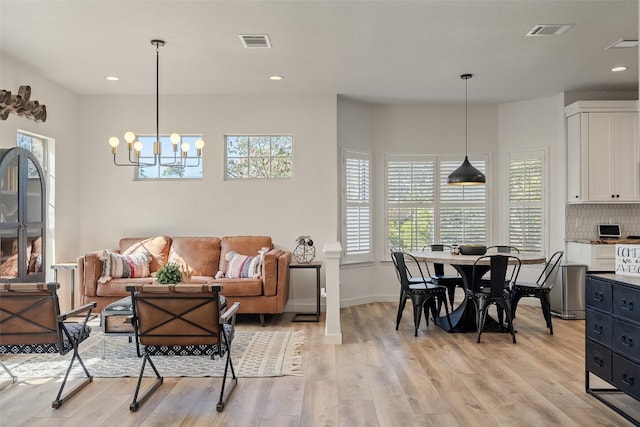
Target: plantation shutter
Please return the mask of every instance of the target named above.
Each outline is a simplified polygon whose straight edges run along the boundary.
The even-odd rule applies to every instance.
[[[343,240],[344,255],[343,262],[371,261],[371,211],[370,188],[370,170],[371,156],[367,153],[345,151],[343,158],[344,185]]]
[[[543,179],[544,175],[544,151],[522,153],[510,153],[509,158],[509,245],[518,247],[522,252],[544,252],[543,239],[544,187]]]
[[[440,164],[440,178],[439,182],[440,194],[440,242],[444,244],[486,244],[486,185],[468,186],[455,186],[447,184],[447,177],[462,164],[460,160],[442,160]],[[472,165],[486,175],[486,160],[473,160]]]
[[[432,243],[434,234],[434,195],[435,159],[427,156],[414,156],[410,157],[395,156],[387,158],[387,190],[387,250],[417,251]]]

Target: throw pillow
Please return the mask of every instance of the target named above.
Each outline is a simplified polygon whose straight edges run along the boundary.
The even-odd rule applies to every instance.
[[[226,277],[229,278],[256,278],[260,277],[262,256],[253,257],[239,254],[233,251],[229,251],[226,256],[229,263],[228,262]]]
[[[105,283],[113,278],[135,278],[150,277],[150,272],[149,266],[150,260],[150,254],[147,252],[141,252],[129,255],[121,255],[104,250],[99,254],[99,258],[103,261],[103,267],[102,276],[98,279],[99,283]]]

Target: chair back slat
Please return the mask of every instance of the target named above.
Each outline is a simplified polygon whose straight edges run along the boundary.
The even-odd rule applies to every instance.
[[[545,267],[536,281],[536,282],[541,288],[546,287],[551,289],[554,285],[560,270],[559,265],[565,251],[556,251],[550,258],[545,265]]]
[[[39,283],[27,284],[12,283],[0,285],[0,345],[25,345],[54,344],[61,343],[63,338],[58,324],[57,317],[60,313],[56,290],[60,285]]]
[[[190,345],[206,345],[213,346],[221,343],[219,300],[218,287],[213,285],[182,285],[174,286],[152,285],[127,287],[132,293],[134,318],[137,323],[137,336],[141,345],[150,346],[177,345],[185,346]]]
[[[405,260],[403,252],[393,252],[391,255],[395,268],[398,279],[401,285],[405,290],[409,290],[409,284],[408,269]]]
[[[516,281],[521,265],[520,259],[514,256],[502,255],[486,255],[478,258],[474,263],[472,277],[472,284],[474,291],[479,288],[482,276],[486,273],[486,268],[480,269],[477,267],[483,264],[483,260],[490,259],[490,297],[495,298],[502,296],[505,290],[507,283],[512,283]],[[510,260],[513,264],[510,274],[508,273]]]

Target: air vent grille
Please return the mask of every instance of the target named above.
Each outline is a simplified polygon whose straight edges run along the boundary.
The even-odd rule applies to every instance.
[[[239,35],[240,38],[243,44],[244,48],[271,48],[271,43],[268,35]]]
[[[574,25],[566,24],[537,24],[533,29],[529,31],[526,35],[530,37],[535,36],[552,36],[559,35],[563,34],[569,30]]]

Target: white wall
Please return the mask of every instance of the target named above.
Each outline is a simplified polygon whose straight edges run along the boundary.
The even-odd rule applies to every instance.
[[[371,140],[369,149],[373,155],[372,181],[374,246],[373,263],[343,266],[341,270],[341,300],[343,306],[352,305],[375,301],[395,301],[398,297],[398,284],[390,261],[385,261],[385,180],[384,160],[386,154],[458,154],[462,163],[465,149],[465,117],[464,104],[440,105],[411,104],[405,105],[374,105],[340,98],[338,104],[339,127],[338,132],[338,143],[341,148],[367,149],[366,141]],[[470,105],[468,113],[469,122],[469,155],[489,153],[491,163],[498,156],[498,107],[494,105]],[[491,200],[493,177],[490,171],[487,175],[489,200]],[[490,212],[497,208],[494,203],[490,202]],[[493,241],[493,234],[490,230],[489,238]],[[490,224],[490,229],[496,228]]]
[[[311,235],[317,248],[337,239],[337,185],[336,96],[169,96],[160,98],[160,133],[202,133],[205,139],[203,180],[189,181],[134,181],[132,168],[113,166],[108,138],[113,135],[120,136],[129,129],[139,133],[155,133],[155,96],[89,96],[82,99],[82,113],[78,124],[82,142],[79,147],[83,160],[79,175],[83,177],[79,190],[83,202],[79,206],[79,252],[116,247],[120,237],[164,234],[180,236],[270,235],[276,247],[293,251],[298,235]],[[224,181],[224,134],[270,134],[275,133],[294,134],[294,179]],[[315,292],[315,278],[301,275],[292,281],[291,303],[288,309],[296,310],[296,300],[311,307]],[[124,156],[126,144],[121,143],[120,152]],[[320,248],[316,253],[316,259],[323,259]]]

